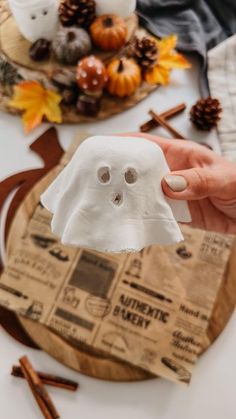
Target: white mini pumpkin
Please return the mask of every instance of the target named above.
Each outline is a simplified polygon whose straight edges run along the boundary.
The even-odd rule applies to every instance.
[[[89,53],[92,47],[90,37],[84,29],[80,28],[71,28],[61,27],[54,39],[52,45],[53,51],[57,59],[64,64],[75,65],[77,64],[79,59]]]

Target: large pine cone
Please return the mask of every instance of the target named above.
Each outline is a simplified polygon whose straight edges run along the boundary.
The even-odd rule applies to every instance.
[[[147,36],[146,37],[139,39],[141,38],[136,37],[133,42],[130,46],[128,50],[128,55],[133,57],[142,68],[143,70],[147,70],[151,68],[156,64],[158,57],[158,50],[156,42],[151,37]]]
[[[191,108],[190,115],[190,119],[195,126],[200,130],[209,131],[213,128],[217,126],[218,121],[220,120],[220,116],[222,109],[219,100],[208,97],[208,98],[197,101],[195,105]]]
[[[61,22],[63,26],[73,26],[73,25],[82,27],[86,28],[90,26],[96,16],[96,5],[95,0],[62,0],[59,9],[59,17]]]

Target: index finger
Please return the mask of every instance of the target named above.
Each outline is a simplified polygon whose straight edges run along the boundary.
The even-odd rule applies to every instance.
[[[165,155],[168,164],[172,171],[191,168],[195,166],[199,166],[204,162],[208,165],[212,163],[216,158],[216,154],[201,145],[189,140],[175,139],[166,139],[158,136],[145,133],[129,133],[125,134],[120,134],[126,136],[140,137],[151,141],[155,143],[160,146]]]

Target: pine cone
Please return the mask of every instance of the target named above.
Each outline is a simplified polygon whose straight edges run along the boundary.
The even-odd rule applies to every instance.
[[[4,85],[13,85],[19,83],[22,79],[22,78],[18,73],[17,69],[14,67],[9,63],[1,56],[0,57],[0,84]]]
[[[208,97],[209,98],[199,100],[192,108],[190,112],[190,119],[195,126],[200,130],[209,131],[213,128],[217,126],[218,121],[220,120],[220,116],[222,109],[219,100]]]
[[[128,51],[128,55],[133,57],[141,67],[145,70],[147,70],[151,68],[156,64],[158,57],[158,50],[156,42],[150,37],[147,36],[141,39],[137,37],[135,38]]]
[[[96,16],[96,7],[95,0],[62,0],[59,9],[59,17],[61,22],[63,26],[72,26],[74,25],[86,28],[90,26]]]

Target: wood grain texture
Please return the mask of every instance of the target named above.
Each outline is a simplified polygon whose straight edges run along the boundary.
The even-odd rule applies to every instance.
[[[81,346],[74,347],[60,337],[50,331],[44,326],[37,324],[26,318],[19,317],[20,322],[36,344],[60,362],[84,374],[97,378],[115,381],[136,381],[154,377],[148,373],[119,361],[93,350],[88,350]],[[204,340],[204,350],[206,350],[215,340],[223,330],[229,319],[234,309],[236,302],[236,245],[235,243],[222,286],[219,292],[207,333]],[[15,244],[24,232],[28,222],[36,207],[40,195],[57,174],[57,168],[54,168],[48,175],[41,180],[27,197],[21,206],[13,222],[9,237],[7,252],[9,256],[14,251]]]
[[[4,22],[8,17],[9,19],[10,13],[10,12],[8,4],[8,0],[0,0],[0,24]]]
[[[5,225],[5,242],[7,239],[10,227],[16,212],[18,208],[26,196],[40,179],[54,167],[58,164],[64,152],[60,145],[56,131],[54,128],[50,128],[31,144],[30,149],[42,159],[44,166],[38,169],[33,169],[15,174],[4,180],[0,184],[0,213],[6,201],[11,192],[18,188],[10,204],[7,215]],[[24,345],[34,348],[38,348],[38,347],[23,328],[15,314],[0,306],[0,323],[9,334]],[[3,268],[0,262],[0,273]]]

